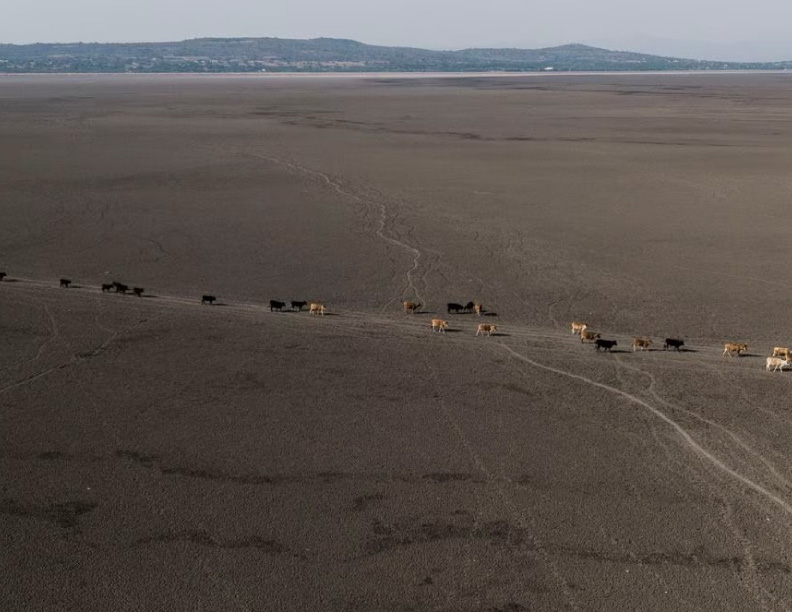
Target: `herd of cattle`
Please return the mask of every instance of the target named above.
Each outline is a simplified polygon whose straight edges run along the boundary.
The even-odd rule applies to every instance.
[[[609,352],[619,343],[615,340],[602,339],[601,333],[590,331],[587,323],[575,321],[571,323],[572,334],[579,336],[581,343],[593,343],[597,352]],[[766,371],[782,371],[788,367],[792,367],[792,350],[787,347],[774,347],[772,355],[766,358]],[[480,316],[486,311],[480,303],[470,301],[466,304],[447,303],[447,314],[473,313]],[[144,288],[136,286],[132,287],[120,282],[114,282],[101,284],[101,291],[125,294],[130,291],[139,298],[143,296]],[[310,314],[324,315],[327,307],[321,302],[314,302],[291,300],[288,305],[291,311],[302,311],[307,306]],[[728,342],[724,344],[723,356],[739,356],[748,350],[747,343]],[[632,342],[632,350],[649,350],[654,342],[648,337],[633,337]],[[664,338],[663,349],[681,351],[685,344],[683,339],[676,338]],[[485,334],[489,336],[498,331],[498,324],[479,323],[477,327],[476,336]],[[432,331],[445,332],[449,327],[449,320],[434,318],[430,322]],[[420,302],[404,301],[403,306],[405,313],[415,314],[423,306]],[[271,299],[269,303],[271,312],[282,312],[288,307],[286,302]],[[215,295],[204,294],[201,298],[201,304],[214,304],[217,300]],[[72,279],[60,278],[60,287],[69,288],[72,284]],[[0,272],[0,283],[7,277],[7,272]]]
[[[290,303],[290,311],[302,311],[307,306],[310,314],[319,314],[324,315],[326,311],[326,308],[324,304],[320,302],[296,301],[292,300]],[[286,307],[286,302],[271,299],[269,303],[271,312],[282,312]]]
[[[610,351],[612,347],[617,346],[617,340],[603,340],[600,333],[589,331],[586,323],[576,321],[571,323],[571,332],[580,336],[581,343],[589,342],[594,343],[597,351]],[[786,347],[774,347],[772,355],[766,358],[766,371],[782,371],[786,367],[792,367],[792,351]],[[748,351],[747,343],[726,342],[722,355],[733,357],[738,356]],[[654,342],[649,338],[641,337],[633,337],[632,342],[632,350],[648,350]],[[674,349],[679,352],[685,344],[684,340],[676,338],[664,338],[663,350]]]

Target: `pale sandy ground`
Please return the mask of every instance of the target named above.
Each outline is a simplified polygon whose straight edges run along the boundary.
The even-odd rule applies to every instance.
[[[434,610],[451,611],[590,610],[786,610],[792,608],[791,543],[790,373],[766,373],[762,361],[774,345],[790,345],[789,149],[792,144],[792,92],[788,75],[584,76],[526,78],[328,79],[20,77],[0,83],[0,267],[14,280],[0,284],[0,475],[0,560],[4,610]],[[474,315],[452,316],[449,334],[432,334],[427,323],[450,301],[482,300],[503,334],[476,339]],[[619,353],[599,355],[569,334],[566,324],[575,317],[619,342]],[[684,336],[690,352],[626,351],[632,334]],[[271,312],[263,305],[270,299],[324,299],[331,316]],[[98,285],[113,279],[147,287],[145,299],[100,293]],[[736,360],[719,355],[723,340],[748,341],[750,354]],[[421,315],[400,313],[402,298],[425,303]],[[201,307],[197,297],[211,291],[222,304]],[[61,276],[73,278],[77,288],[58,289]]]

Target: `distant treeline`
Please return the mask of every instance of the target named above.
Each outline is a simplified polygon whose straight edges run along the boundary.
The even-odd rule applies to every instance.
[[[15,73],[109,72],[114,73],[225,72],[382,72],[587,71],[738,70],[775,70],[792,68],[792,62],[754,63],[737,63],[684,59],[610,50],[576,44],[540,49],[468,49],[457,51],[435,51],[415,48],[366,45],[352,40],[324,38],[301,40],[270,38],[204,38],[175,42],[151,43],[99,43],[0,45],[0,72]]]

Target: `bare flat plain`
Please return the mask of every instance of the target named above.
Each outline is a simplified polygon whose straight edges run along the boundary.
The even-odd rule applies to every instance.
[[[765,372],[764,356],[791,343],[792,75],[657,75],[418,78],[387,76],[336,78],[197,76],[17,76],[0,78],[0,269],[9,275],[0,285],[0,597],[3,611],[209,610],[518,612],[523,611],[779,611],[792,609],[792,373]],[[598,353],[569,332],[574,319],[619,342],[612,354]],[[329,315],[269,311],[268,300],[324,300]],[[446,315],[446,302],[483,302],[489,316]],[[100,292],[111,279],[146,288],[142,298]],[[720,355],[725,341],[748,342],[748,353],[736,359]],[[652,351],[629,352],[632,335],[652,336]],[[662,351],[665,336],[685,338],[687,352]],[[500,335],[475,337],[480,321],[499,324]],[[431,333],[429,320],[449,318],[449,333]],[[401,311],[406,299],[424,304],[414,316]],[[219,297],[214,307],[198,303],[206,292]]]

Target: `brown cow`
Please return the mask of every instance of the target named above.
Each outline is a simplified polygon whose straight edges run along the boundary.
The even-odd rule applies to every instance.
[[[581,343],[586,342],[593,342],[597,339],[601,338],[601,334],[593,332],[586,330],[582,330],[580,335]]]
[[[432,319],[431,324],[433,332],[437,330],[439,332],[445,332],[448,327],[448,321],[440,319]]]
[[[403,301],[403,305],[405,312],[409,312],[409,313],[413,314],[423,305],[419,302],[409,301]]]
[[[739,356],[743,352],[748,351],[748,345],[744,343],[737,343],[732,342],[724,344],[724,348],[723,355],[728,355],[732,357],[736,355]]]
[[[473,309],[474,313],[478,316],[481,316],[484,311],[484,309],[482,305],[478,303],[474,303]]]
[[[652,344],[652,340],[646,338],[634,337],[632,343],[632,348],[633,352],[639,349],[642,351],[649,348]]]
[[[783,347],[774,347],[772,357],[783,357],[787,360],[791,360],[792,353],[789,348]]]
[[[318,314],[325,315],[325,306],[323,303],[311,302],[309,308],[309,314]]]
[[[571,326],[572,334],[579,334],[587,328],[589,326],[585,323],[581,322],[576,322],[576,321],[571,323]]]
[[[497,332],[498,326],[494,324],[482,324],[484,323],[478,325],[476,336],[478,336],[485,333],[489,336],[491,336],[493,332]]]

